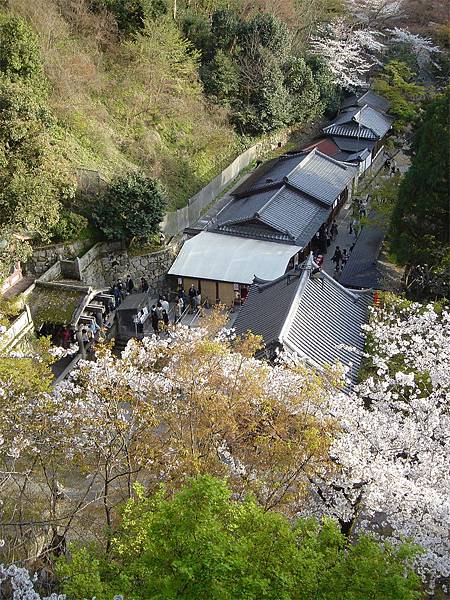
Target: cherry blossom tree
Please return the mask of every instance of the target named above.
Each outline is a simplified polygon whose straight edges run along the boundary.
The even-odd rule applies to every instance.
[[[379,40],[380,36],[379,32],[365,28],[355,27],[347,19],[339,18],[319,28],[316,36],[311,38],[310,43],[312,51],[324,60],[334,77],[335,83],[345,89],[352,90],[369,86],[365,79],[371,67],[378,62],[377,56],[384,48],[383,43]]]
[[[401,18],[404,14],[404,0],[346,0],[345,4],[351,15],[361,22],[366,23],[374,24],[378,27],[382,27],[388,22]]]
[[[6,566],[0,563],[0,595],[5,598],[7,597],[13,600],[66,600],[66,594],[61,594],[53,593],[49,596],[42,596],[36,591],[35,586],[37,577],[31,575],[27,569],[13,564]],[[122,595],[116,595],[112,600],[123,600]]]
[[[177,488],[189,476],[205,473],[228,477],[237,495],[252,491],[266,508],[281,507],[289,513],[305,496],[307,478],[333,467],[328,454],[335,424],[323,411],[337,375],[330,370],[327,379],[300,365],[279,365],[272,367],[251,357],[261,342],[252,336],[236,342],[228,334],[200,329],[192,331],[181,327],[168,339],[145,338],[142,342],[131,342],[119,360],[107,346],[99,348],[95,361],[81,361],[68,380],[53,389],[3,391],[0,421],[2,478],[0,482],[5,498],[1,532],[6,541],[6,556],[46,556],[65,552],[67,536],[82,537],[87,533],[103,540],[107,550],[120,504],[133,496],[134,483],[141,482],[151,491],[164,481],[169,489]]]
[[[437,577],[450,575],[450,550],[448,532],[450,521],[450,484],[448,468],[450,420],[448,410],[450,391],[450,312],[436,312],[433,306],[412,305],[404,307],[398,305],[377,311],[366,330],[370,352],[365,356],[370,373],[350,395],[339,394],[330,405],[331,414],[340,421],[342,428],[331,448],[332,457],[342,467],[336,476],[313,481],[316,486],[310,510],[335,515],[348,532],[369,531],[398,540],[410,538],[425,550],[417,559],[420,573],[431,582]]]

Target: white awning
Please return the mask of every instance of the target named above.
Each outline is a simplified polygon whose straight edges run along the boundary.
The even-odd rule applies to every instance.
[[[209,232],[202,232],[185,242],[178,256],[169,271],[170,275],[236,283],[252,283],[255,275],[261,279],[272,280],[284,274],[288,265],[290,258],[303,248],[298,246],[282,244]]]

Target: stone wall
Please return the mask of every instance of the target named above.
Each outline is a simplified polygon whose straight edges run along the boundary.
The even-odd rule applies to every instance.
[[[34,248],[32,257],[26,262],[26,273],[32,275],[39,276],[52,266],[56,261],[71,258],[80,254],[86,246],[86,241],[75,241],[73,242],[49,245]]]
[[[125,248],[119,248],[117,244],[101,243],[93,247],[89,252],[90,263],[83,256],[79,259],[81,278],[82,282],[97,289],[109,287],[119,279],[125,280],[129,274],[138,287],[141,276],[146,278],[152,291],[156,293],[166,287],[166,274],[180,248],[180,241],[172,243],[161,251],[135,256],[130,256]]]

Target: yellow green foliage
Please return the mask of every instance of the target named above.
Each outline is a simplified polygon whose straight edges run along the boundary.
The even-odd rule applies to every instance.
[[[11,11],[26,18],[37,32],[45,71],[50,83],[50,105],[59,122],[59,134],[66,154],[75,168],[99,170],[106,178],[137,168],[144,171],[147,175],[159,177],[168,189],[172,207],[181,205],[221,170],[240,150],[238,138],[226,121],[226,111],[206,103],[198,78],[198,57],[188,42],[183,39],[176,24],[168,17],[150,23],[147,30],[132,40],[120,40],[110,14],[90,12],[88,0],[32,0],[10,0],[9,5]]]

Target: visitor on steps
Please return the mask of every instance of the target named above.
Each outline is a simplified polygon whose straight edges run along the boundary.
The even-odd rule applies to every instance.
[[[135,286],[134,287],[134,283],[130,275],[127,276],[126,285],[126,291],[129,293],[127,294],[132,294]]]

